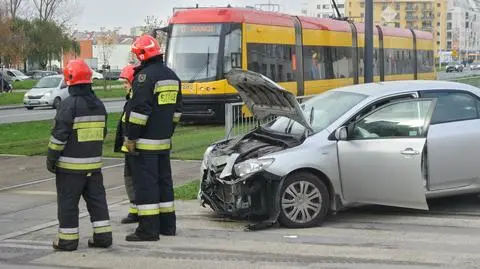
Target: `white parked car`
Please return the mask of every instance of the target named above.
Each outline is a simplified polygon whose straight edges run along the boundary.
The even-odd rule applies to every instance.
[[[35,86],[26,93],[24,97],[24,105],[29,111],[35,107],[49,107],[58,108],[61,102],[66,99],[69,95],[68,88],[64,81],[64,77],[61,75],[56,75],[52,76],[47,76],[42,78],[37,82]]]
[[[285,227],[298,228],[316,226],[324,220],[328,213],[363,204],[374,204],[428,210],[427,198],[441,197],[480,192],[480,167],[477,160],[480,155],[480,89],[466,84],[443,81],[399,81],[353,85],[327,91],[299,104],[294,95],[262,75],[249,71],[235,70],[227,73],[227,80],[238,92],[252,113],[260,120],[277,115],[276,119],[260,126],[243,136],[215,143],[206,150],[202,164],[199,200],[220,214],[238,217],[263,216],[268,220],[250,228],[255,229],[268,226],[278,221]]]
[[[100,80],[104,78],[104,76],[100,73],[92,69],[93,74],[92,77],[93,80]]]
[[[20,71],[16,69],[4,69],[3,73],[6,78],[12,83],[16,81],[20,81],[28,79],[31,77],[27,76]]]

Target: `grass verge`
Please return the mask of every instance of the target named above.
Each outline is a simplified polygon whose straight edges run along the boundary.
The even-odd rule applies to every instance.
[[[174,189],[174,194],[175,200],[196,200],[200,185],[200,180],[194,180],[192,181],[187,183],[176,187]]]
[[[461,78],[456,80],[456,82],[458,82],[468,84],[476,87],[480,87],[480,77],[468,77],[466,78]]]
[[[25,94],[24,92],[13,92],[11,93],[4,93],[0,94],[0,105],[22,105],[23,103],[23,98]],[[105,91],[106,90],[101,89],[95,90],[96,95],[101,99],[110,98],[120,98],[125,96],[125,91],[121,88],[112,88]]]
[[[21,123],[0,124],[0,154],[13,154],[33,156],[36,155],[45,155],[47,151],[47,147],[53,120],[48,120],[44,121],[37,121]],[[202,125],[200,126],[178,126],[173,137],[173,147],[171,153],[172,159],[189,160],[202,160],[204,151],[208,145],[215,141],[223,138],[224,134],[224,126],[217,126]],[[117,123],[120,117],[120,113],[113,113],[109,115],[107,124],[108,128],[108,134],[104,144],[104,157],[123,157],[123,153],[117,153],[113,152],[114,141]]]

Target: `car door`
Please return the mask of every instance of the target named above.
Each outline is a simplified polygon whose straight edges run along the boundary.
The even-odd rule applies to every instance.
[[[437,90],[433,91],[425,91],[420,93],[422,97],[437,98],[436,107],[433,114],[430,127],[427,138],[428,188],[432,191],[464,187],[479,181],[480,173],[480,166],[478,160],[478,156],[480,156],[480,143],[478,142],[480,137],[479,98],[470,92],[449,90]]]
[[[435,99],[411,99],[389,103],[371,112],[354,123],[349,125],[347,139],[338,141],[337,146],[339,166],[343,195],[345,200],[352,203],[365,203],[421,209],[428,209],[425,194],[425,187],[421,169],[422,159],[422,151],[424,147],[430,119],[435,103]]]

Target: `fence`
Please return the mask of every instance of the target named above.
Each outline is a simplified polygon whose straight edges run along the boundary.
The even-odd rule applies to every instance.
[[[268,123],[276,118],[276,116],[272,116],[262,121],[260,121],[251,115],[244,105],[242,101],[237,103],[229,103],[225,104],[225,139],[229,139],[241,135],[245,134],[250,131],[254,128],[262,124]],[[300,96],[296,97],[296,98],[300,104],[307,100],[316,95],[310,95],[308,96]]]

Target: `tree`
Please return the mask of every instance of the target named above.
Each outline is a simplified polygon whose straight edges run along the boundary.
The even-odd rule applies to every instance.
[[[65,0],[33,0],[34,5],[37,12],[38,12],[38,16],[39,20],[44,21],[53,20],[55,13],[60,7],[62,5],[67,1]]]
[[[10,15],[12,19],[18,18],[17,17],[17,15],[19,11],[22,6],[23,0],[8,0],[9,7],[8,5]]]

